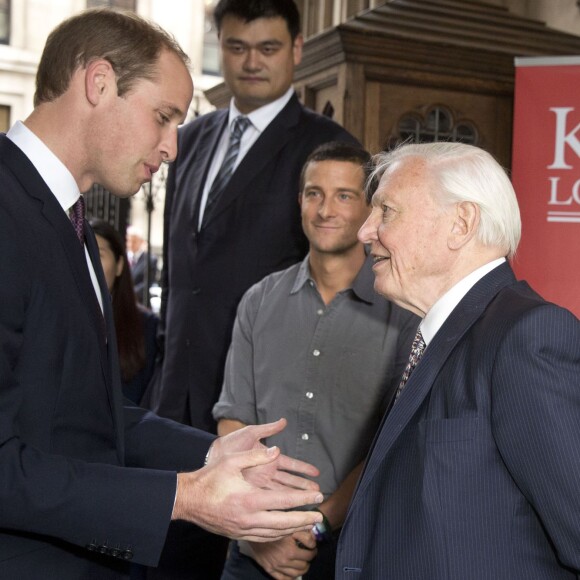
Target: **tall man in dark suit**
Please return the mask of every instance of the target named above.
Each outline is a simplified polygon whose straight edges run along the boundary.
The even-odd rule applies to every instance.
[[[278,538],[322,520],[320,514],[279,510],[323,499],[312,484],[296,480],[309,491],[279,489],[281,483],[291,484],[295,477],[278,469],[294,464],[277,451],[260,448],[257,440],[280,430],[284,423],[249,428],[241,436],[220,438],[157,417],[134,406],[123,407],[112,310],[94,235],[83,218],[83,192],[97,182],[119,196],[129,196],[151,177],[161,163],[175,158],[177,128],[189,106],[193,90],[185,54],[168,34],[136,16],[105,10],[86,11],[62,23],[49,37],[38,68],[34,112],[0,139],[0,397],[0,578],[27,580],[105,579],[126,577],[128,562],[156,565],[171,520],[182,519],[229,536],[267,539]],[[312,475],[318,473],[301,462],[298,468]]]
[[[300,171],[308,154],[321,143],[333,140],[357,142],[337,124],[304,108],[299,102],[291,85],[295,66],[300,62],[303,42],[298,11],[293,0],[220,0],[214,13],[220,44],[224,79],[234,96],[229,107],[206,115],[185,126],[179,133],[179,155],[170,170],[166,191],[162,287],[161,326],[164,337],[164,356],[158,370],[158,379],[150,391],[147,405],[159,414],[204,429],[216,431],[212,409],[220,394],[224,366],[238,303],[245,291],[268,274],[285,268],[301,260],[306,254],[308,245],[302,231],[299,208],[297,201]],[[239,115],[248,119],[235,160],[231,160],[230,135],[236,128]],[[223,160],[233,168],[232,177],[224,179]],[[214,185],[220,183],[224,186],[216,193]]]
[[[372,213],[358,235],[361,241],[370,244],[375,260],[375,290],[423,318],[397,397],[377,435],[343,527],[337,558],[337,578],[348,580],[528,580],[576,578],[580,570],[580,324],[573,314],[540,298],[525,282],[518,282],[505,258],[513,258],[520,236],[520,215],[515,195],[507,175],[486,151],[464,144],[438,143],[404,146],[379,158],[380,184],[374,196]]]
[[[302,231],[298,202],[299,176],[306,157],[320,143],[336,139],[357,142],[345,130],[330,120],[302,107],[291,85],[295,66],[300,62],[303,42],[298,11],[293,0],[220,0],[214,12],[220,43],[224,80],[234,95],[229,107],[201,117],[179,130],[179,155],[169,170],[165,203],[162,299],[160,318],[160,356],[154,378],[141,403],[160,415],[215,433],[216,425],[211,411],[220,394],[226,357],[238,303],[246,290],[269,273],[286,268],[304,258],[308,245]],[[172,527],[159,570],[151,573],[151,578],[220,578],[212,570],[220,552],[224,561],[228,543],[222,538],[206,538],[206,560],[187,549],[187,526],[180,523]],[[238,127],[239,118],[247,119],[245,127]]]

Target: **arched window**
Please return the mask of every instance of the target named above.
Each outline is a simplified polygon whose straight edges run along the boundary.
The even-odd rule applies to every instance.
[[[472,122],[465,120],[455,121],[454,116],[447,107],[437,105],[428,107],[424,114],[413,112],[405,114],[399,121],[397,128],[399,141],[424,143],[440,141],[447,141],[460,142],[477,145],[479,140],[477,129]]]

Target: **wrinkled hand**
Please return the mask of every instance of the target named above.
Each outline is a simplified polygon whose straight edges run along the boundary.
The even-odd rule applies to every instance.
[[[225,442],[230,435],[223,438],[220,445],[214,446],[207,466],[191,473],[182,473],[178,475],[177,493],[171,519],[182,519],[193,523],[213,533],[237,539],[265,542],[278,539],[298,531],[309,531],[315,523],[322,520],[320,512],[288,511],[305,505],[322,503],[323,497],[315,485],[303,484],[301,489],[293,489],[282,484],[272,485],[280,476],[278,472],[281,465],[293,464],[291,460],[280,462],[280,450],[276,447],[266,449],[257,439],[270,434],[273,425],[276,433],[285,425],[271,424],[265,435],[260,427],[248,427],[239,431],[242,435]],[[250,444],[251,450],[238,450]],[[297,481],[308,481],[293,475]]]
[[[270,575],[276,580],[290,580],[305,574],[308,570],[311,562],[317,554],[316,543],[314,537],[310,531],[303,531],[273,542],[263,543],[257,543],[249,542],[247,545],[254,560]],[[299,542],[303,547],[299,548]]]
[[[319,490],[317,483],[295,474],[300,473],[307,476],[314,477],[319,475],[318,469],[310,464],[280,454],[276,461],[244,470],[244,478],[256,486],[266,489],[282,489],[286,487],[309,490]],[[209,466],[226,454],[236,452],[265,448],[260,440],[277,434],[285,428],[287,423],[285,419],[281,419],[275,422],[262,425],[248,426],[216,439],[212,445],[208,460]]]

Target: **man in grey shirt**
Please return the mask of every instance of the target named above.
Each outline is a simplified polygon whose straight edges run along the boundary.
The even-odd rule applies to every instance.
[[[403,371],[419,319],[377,295],[373,289],[372,264],[356,234],[371,211],[364,190],[371,157],[366,151],[348,144],[334,142],[318,147],[308,158],[302,171],[299,196],[303,228],[310,245],[310,252],[302,263],[268,276],[248,290],[240,304],[226,364],[222,393],[212,412],[222,435],[249,424],[261,424],[283,416],[289,420],[287,430],[267,442],[278,445],[284,452],[316,465],[321,471],[318,481],[326,501],[319,507],[326,520],[313,533],[303,532],[283,540],[262,545],[245,542],[233,546],[222,579],[293,578],[301,575],[319,580],[334,578],[335,541],[375,431]]]

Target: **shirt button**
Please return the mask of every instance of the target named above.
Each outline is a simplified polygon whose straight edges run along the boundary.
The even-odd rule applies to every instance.
[[[317,349],[315,349],[312,354],[313,354],[313,356],[317,357],[321,354],[319,350]]]
[[[314,282],[312,280],[308,280],[310,281],[308,282],[311,287],[315,286],[314,285]]]
[[[309,435],[307,433],[303,433],[305,434],[302,434],[301,438],[306,441],[309,440]]]
[[[317,314],[321,316],[322,315],[324,314],[324,310],[322,309],[318,309],[317,312]]]
[[[308,392],[307,391],[306,396],[308,399],[312,399],[314,395],[313,394],[312,392]]]

